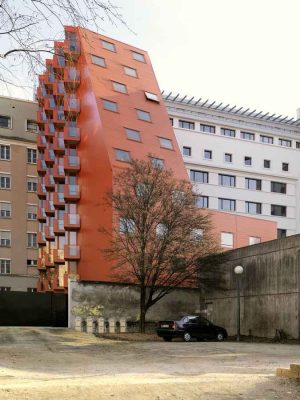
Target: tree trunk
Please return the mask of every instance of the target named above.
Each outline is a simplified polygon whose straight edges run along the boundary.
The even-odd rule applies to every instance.
[[[139,329],[140,333],[145,333],[145,325],[146,307],[146,288],[143,286],[141,286],[140,289],[140,312]]]

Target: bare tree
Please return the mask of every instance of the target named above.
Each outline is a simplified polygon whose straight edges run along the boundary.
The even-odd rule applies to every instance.
[[[63,25],[73,25],[80,26],[98,31],[105,20],[109,21],[113,24],[120,23],[126,25],[117,7],[108,0],[0,0],[0,81],[10,85],[25,87],[24,82],[17,77],[26,73],[32,82],[35,74],[40,71],[44,64],[44,59],[47,53],[53,53],[53,40],[60,40],[63,36]]]
[[[195,197],[189,182],[175,179],[172,171],[158,168],[147,162],[134,160],[128,169],[116,176],[114,182],[114,191],[108,195],[108,200],[115,213],[115,221],[109,248],[105,250],[107,257],[114,262],[114,276],[117,280],[138,284],[140,291],[140,331],[145,332],[145,318],[148,310],[170,292],[179,287],[197,287],[197,276],[198,260],[219,250],[211,233],[211,223],[208,215],[195,206]]]

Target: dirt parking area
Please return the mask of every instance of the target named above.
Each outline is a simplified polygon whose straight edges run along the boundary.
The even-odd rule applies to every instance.
[[[230,399],[249,400],[300,400],[300,384],[295,381],[276,378],[274,374],[277,367],[288,367],[290,363],[300,363],[300,345],[264,344],[260,343],[208,342],[194,342],[190,343],[178,342],[166,343],[162,341],[144,342],[113,341],[65,329],[37,328],[8,328],[0,327],[0,400],[70,400],[74,399],[87,400],[113,399],[118,400],[163,400],[167,399],[202,400],[226,400]]]

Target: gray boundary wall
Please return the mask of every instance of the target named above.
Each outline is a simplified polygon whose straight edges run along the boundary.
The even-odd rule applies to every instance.
[[[205,304],[208,318],[217,324],[226,327],[230,335],[236,334],[236,310],[237,306],[236,289],[236,277],[233,271],[235,266],[240,265],[244,266],[244,274],[240,277],[241,289],[241,335],[247,335],[252,334],[253,336],[273,338],[277,330],[281,329],[291,338],[300,339],[299,313],[300,307],[300,234],[288,237],[242,248],[228,252],[228,257],[225,263],[219,267],[225,283],[224,290],[213,291],[205,294]]]

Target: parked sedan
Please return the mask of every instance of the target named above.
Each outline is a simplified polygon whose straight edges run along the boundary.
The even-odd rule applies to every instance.
[[[167,320],[158,322],[157,335],[162,338],[166,341],[172,341],[172,339],[178,337],[183,338],[184,341],[188,342],[194,338],[200,341],[206,339],[213,339],[218,341],[222,341],[227,338],[227,331],[223,328],[213,324],[205,318],[201,316],[195,316],[189,315],[181,317],[177,320]]]

